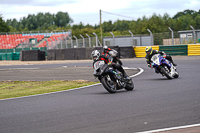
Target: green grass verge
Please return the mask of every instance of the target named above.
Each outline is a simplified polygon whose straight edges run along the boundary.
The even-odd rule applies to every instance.
[[[77,81],[66,81],[54,80],[52,81],[1,81],[0,84],[0,99],[4,99],[11,98],[19,97],[32,95],[41,94],[53,92],[67,90],[77,88],[94,84],[99,83],[97,82],[92,82],[79,80]]]

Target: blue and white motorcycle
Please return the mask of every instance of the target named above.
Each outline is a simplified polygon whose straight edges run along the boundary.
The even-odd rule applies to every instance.
[[[177,71],[175,66],[168,60],[164,58],[163,57],[163,56],[159,54],[154,54],[156,55],[153,55],[151,59],[152,63],[151,64],[154,69],[156,69],[156,72],[160,72],[159,73],[163,75],[161,76],[166,76],[168,79],[177,78],[179,77],[179,73]]]

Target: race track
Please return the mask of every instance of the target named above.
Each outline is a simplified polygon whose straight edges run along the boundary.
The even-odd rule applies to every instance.
[[[115,94],[109,94],[101,85],[97,85],[71,91],[68,91],[45,95],[5,100],[0,100],[0,132],[5,133],[82,133],[131,133],[172,127],[196,124],[200,123],[200,74],[200,56],[190,57],[179,56],[173,58],[178,65],[177,69],[181,75],[178,79],[168,80],[147,67],[144,58],[132,59],[123,59],[124,67],[143,68],[144,72],[140,75],[133,78],[133,81],[135,85],[135,90],[130,92],[124,91],[120,91]],[[81,66],[87,66],[92,64],[85,64]]]

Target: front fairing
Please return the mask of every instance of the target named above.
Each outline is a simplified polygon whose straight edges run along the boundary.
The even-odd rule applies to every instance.
[[[104,71],[104,70],[107,66],[107,64],[105,64],[105,62],[101,60],[94,63],[94,70],[93,75],[97,77],[101,75]]]
[[[163,55],[158,54],[154,54],[156,55],[152,56],[151,61],[152,59],[152,65],[154,68],[158,68],[163,65],[165,65],[169,68],[171,68],[172,64],[171,62],[166,59],[161,56]]]
[[[109,65],[105,64],[101,66],[97,69],[94,69],[93,75],[95,76],[99,76],[103,74],[108,66]]]

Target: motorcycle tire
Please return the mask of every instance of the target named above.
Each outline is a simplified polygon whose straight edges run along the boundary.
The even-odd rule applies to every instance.
[[[125,87],[126,90],[128,91],[132,91],[134,88],[134,84],[131,78],[127,83]]]
[[[110,93],[116,93],[116,89],[117,91],[115,83],[111,80],[109,81],[107,77],[108,76],[104,76],[105,77],[101,78],[101,81],[100,81],[106,90]]]
[[[161,68],[162,75],[163,73],[168,79],[172,79],[171,74],[170,76],[170,72],[169,74],[166,69],[167,69],[169,69],[165,66]],[[170,70],[168,70],[168,71],[169,71]]]
[[[175,73],[174,78],[178,78],[179,76],[179,74],[176,70],[176,75]]]

